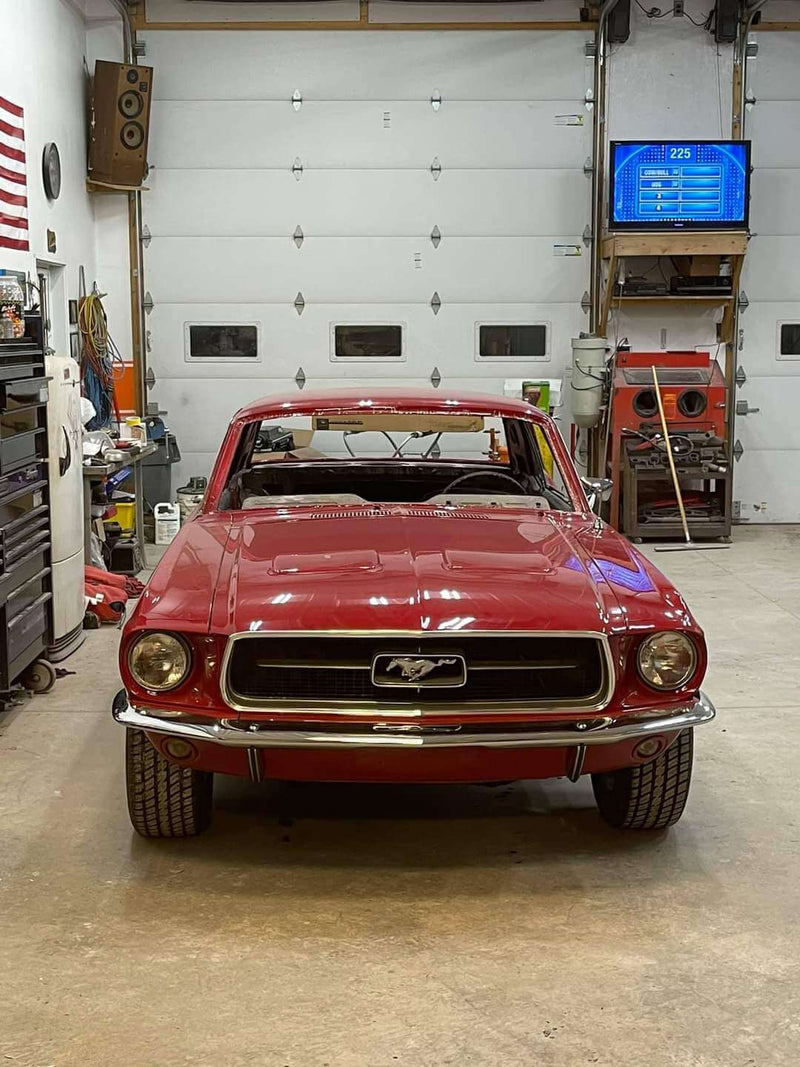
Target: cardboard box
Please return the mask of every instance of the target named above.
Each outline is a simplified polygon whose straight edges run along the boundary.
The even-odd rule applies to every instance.
[[[482,432],[484,425],[483,417],[470,415],[396,414],[368,413],[322,416],[314,416],[312,422],[315,430],[343,432],[347,430],[364,432],[401,431],[410,432],[415,430],[432,433]]]

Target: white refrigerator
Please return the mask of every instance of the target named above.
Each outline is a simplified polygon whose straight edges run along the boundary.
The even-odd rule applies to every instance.
[[[76,361],[67,356],[49,355],[46,361],[46,374],[50,377],[48,411],[49,477],[51,520],[51,546],[53,605],[53,643],[48,649],[48,658],[53,661],[63,660],[78,648],[84,639],[83,620],[85,610],[83,477],[82,462],[82,445],[83,433],[80,408],[80,368]]]

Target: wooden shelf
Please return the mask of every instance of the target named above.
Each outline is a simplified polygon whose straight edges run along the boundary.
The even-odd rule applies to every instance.
[[[746,254],[748,237],[745,231],[709,231],[701,232],[645,233],[632,232],[609,234],[602,240],[602,256],[606,259],[637,256],[649,257],[707,255],[733,256]]]
[[[721,231],[653,233],[647,232],[631,232],[608,234],[601,240],[601,255],[606,267],[600,298],[598,332],[602,337],[606,335],[610,314],[614,307],[624,303],[628,308],[635,303],[667,305],[674,302],[689,305],[719,306],[725,308],[725,316],[722,324],[720,340],[730,345],[740,276],[749,238],[745,231]],[[714,257],[718,261],[722,256],[732,261],[732,295],[694,295],[672,294],[657,296],[619,296],[614,294],[622,260],[633,257],[670,258],[676,261],[683,259],[686,263],[677,265],[680,273],[691,274],[693,257]],[[712,270],[697,270],[698,274],[719,272]]]
[[[613,296],[611,305],[626,304],[667,304],[675,302],[714,305],[721,305],[729,303],[734,299],[733,295],[692,295],[672,294],[674,295]]]

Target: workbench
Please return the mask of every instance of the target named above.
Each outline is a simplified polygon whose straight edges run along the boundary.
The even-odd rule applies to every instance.
[[[138,540],[143,567],[146,567],[146,550],[144,534],[144,516],[141,468],[141,462],[145,457],[153,454],[157,449],[157,445],[149,442],[143,448],[125,455],[123,459],[100,463],[83,464],[84,481],[84,552],[86,564],[91,564],[92,500],[92,491],[94,486],[105,481],[109,476],[116,473],[126,467],[131,467],[134,484],[135,508],[135,532]]]

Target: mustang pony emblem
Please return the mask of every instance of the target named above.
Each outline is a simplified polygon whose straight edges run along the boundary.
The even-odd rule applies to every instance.
[[[420,680],[438,667],[455,664],[457,662],[456,658],[444,658],[434,659],[402,657],[392,658],[385,669],[387,673],[398,667],[403,678],[412,682]]]

